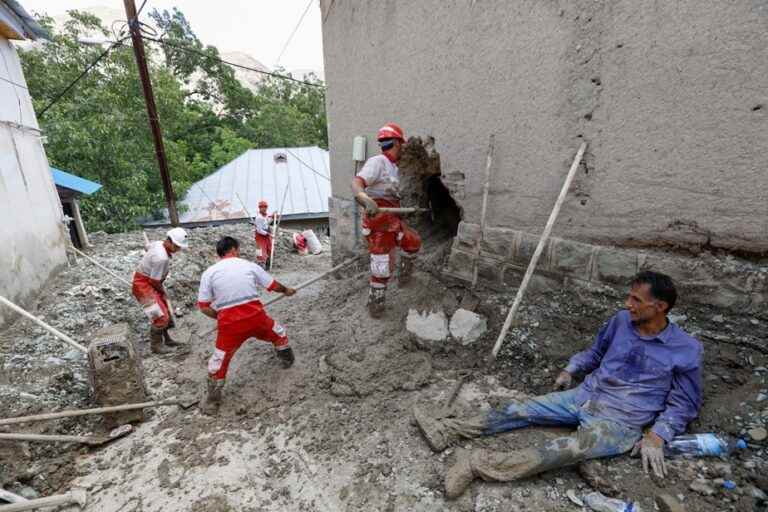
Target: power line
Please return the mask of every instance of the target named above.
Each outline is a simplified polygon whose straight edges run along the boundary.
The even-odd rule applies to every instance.
[[[299,157],[294,153],[287,148],[285,148],[287,152],[297,159],[297,160],[311,171],[321,177],[329,181],[331,181],[329,177],[323,174],[316,170],[305,162]]]
[[[171,43],[166,40],[149,37],[144,34],[143,39],[191,53],[235,67],[274,77],[280,79],[287,80],[313,87],[325,88],[324,84],[313,83],[277,73],[270,72],[231,62],[218,57],[214,57],[202,51],[191,48],[181,45]]]
[[[106,49],[93,61],[68,85],[50,101],[48,105],[41,110],[37,117],[40,118],[55,104],[65,95],[93,68],[117,46],[120,46],[127,37],[114,42]]]
[[[28,90],[28,87],[27,87],[23,85],[7,79],[3,77],[0,77],[0,80],[2,80],[8,83],[21,88]]]
[[[309,9],[312,4],[313,0],[309,0],[305,9],[298,21],[298,22],[289,36],[275,62],[275,66],[277,66],[280,60],[301,24]]]

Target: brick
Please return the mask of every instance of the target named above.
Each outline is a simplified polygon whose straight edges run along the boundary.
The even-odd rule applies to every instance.
[[[503,260],[511,259],[515,246],[515,239],[518,233],[517,231],[503,228],[486,228],[480,246],[481,252],[500,258]]]
[[[494,285],[501,285],[503,280],[503,261],[493,258],[481,257],[478,266],[478,279]]]
[[[640,270],[651,270],[663,273],[671,277],[675,283],[694,282],[707,281],[712,274],[713,269],[709,268],[701,261],[697,259],[679,257],[660,253],[643,253],[639,255],[639,266]]]
[[[474,249],[480,237],[480,226],[477,224],[472,224],[464,222],[461,222],[458,227],[456,238],[465,249]]]
[[[471,281],[473,274],[473,254],[458,250],[454,248],[451,252],[445,269],[452,275],[459,278]]]
[[[551,239],[550,269],[554,271],[566,273],[578,278],[585,280],[589,279],[590,268],[593,246],[568,240],[556,239]]]
[[[612,247],[602,247],[597,251],[595,262],[595,270],[592,279],[607,283],[626,285],[632,276],[636,274],[638,270],[638,262],[637,253],[625,251]]]
[[[562,276],[546,273],[534,272],[531,278],[528,289],[526,293],[531,292],[536,293],[562,289],[563,281]],[[527,269],[511,265],[507,265],[504,269],[502,282],[504,286],[516,288],[520,286],[523,277]]]
[[[526,233],[521,233],[513,259],[515,264],[527,267],[532,258],[540,239],[540,236]],[[548,253],[553,239],[547,241],[536,268],[543,269],[548,268],[549,262],[549,257]]]

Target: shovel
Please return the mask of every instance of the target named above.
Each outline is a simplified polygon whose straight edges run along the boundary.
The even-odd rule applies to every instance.
[[[82,436],[60,435],[44,435],[21,433],[0,433],[0,441],[5,440],[10,441],[53,442],[69,442],[85,444],[91,446],[100,446],[125,436],[134,430],[131,424],[115,428],[106,436]]]

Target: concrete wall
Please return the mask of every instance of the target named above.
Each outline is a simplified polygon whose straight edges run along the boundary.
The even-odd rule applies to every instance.
[[[63,215],[39,133],[38,126],[16,51],[6,39],[0,38],[0,270],[0,294],[19,304],[27,304],[39,291],[56,270],[66,263],[65,243],[67,235],[61,220]],[[11,317],[7,309],[0,305],[0,326]]]
[[[763,254],[768,250],[768,95],[768,0],[680,0],[676,2],[567,0],[321,0],[333,192],[330,222],[343,230],[334,234],[334,247],[350,247],[349,181],[355,171],[351,156],[353,136],[368,135],[370,156],[376,150],[373,141],[377,128],[389,120],[399,122],[409,135],[434,136],[444,176],[465,192],[458,198],[468,223],[479,223],[483,171],[489,135],[496,135],[488,225],[540,234],[581,139],[588,141],[587,154],[553,232],[557,236],[587,243],[641,247],[717,248]]]

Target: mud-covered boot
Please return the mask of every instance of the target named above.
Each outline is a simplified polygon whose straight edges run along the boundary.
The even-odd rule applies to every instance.
[[[386,288],[379,288],[371,286],[369,290],[369,294],[367,304],[370,316],[377,319],[383,315],[385,308]]]
[[[448,499],[455,499],[462,495],[467,489],[476,477],[472,468],[471,457],[471,452],[468,450],[461,449],[456,451],[456,463],[448,469],[445,479],[445,483],[446,495]]]
[[[163,337],[165,345],[169,347],[182,347],[183,343],[177,341],[172,338],[171,337],[169,333],[169,329],[167,328],[163,330]]]
[[[416,255],[412,254],[405,253],[400,255],[398,281],[399,285],[406,285],[411,281],[415,265]]]
[[[280,360],[281,364],[284,369],[290,368],[294,364],[295,356],[290,346],[285,348],[276,350],[276,357]]]
[[[208,375],[206,383],[206,391],[199,405],[199,407],[202,413],[208,415],[217,415],[222,399],[222,391],[225,383],[225,379],[215,379]]]
[[[171,353],[172,351],[163,345],[164,340],[163,337],[164,329],[158,328],[153,325],[150,329],[150,348],[152,353],[161,355]]]

